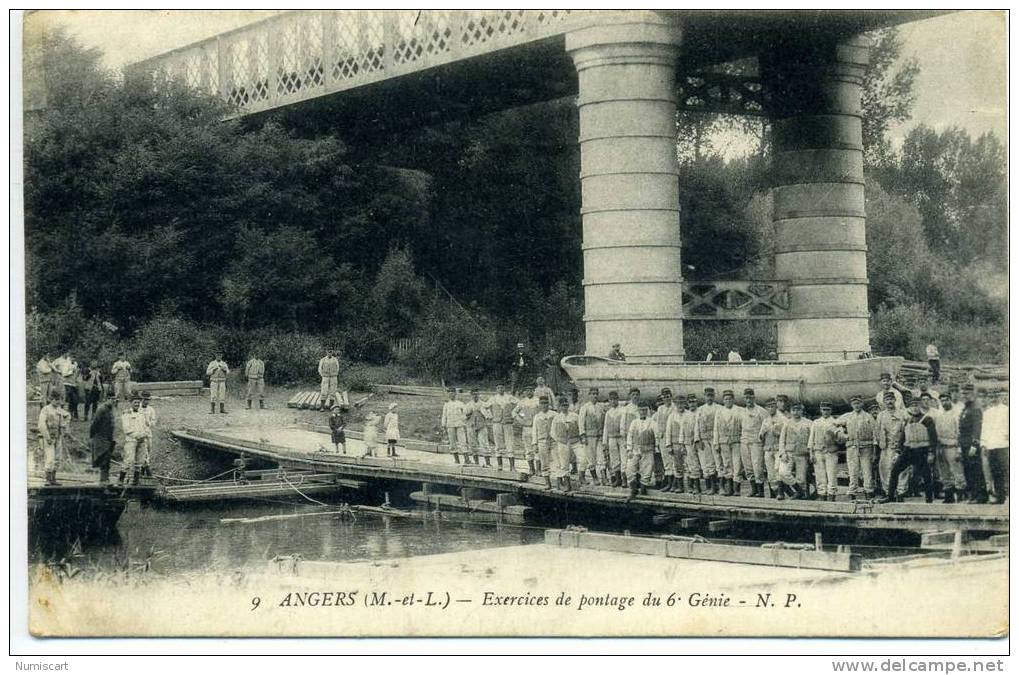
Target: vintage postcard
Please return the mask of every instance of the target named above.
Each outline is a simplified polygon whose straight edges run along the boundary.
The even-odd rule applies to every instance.
[[[11,513],[28,530],[28,629],[34,637],[1008,637],[1009,564],[1007,20],[1006,11],[435,9],[406,10],[28,11],[21,15],[24,213],[24,321],[27,434],[11,446],[27,463],[27,512]]]

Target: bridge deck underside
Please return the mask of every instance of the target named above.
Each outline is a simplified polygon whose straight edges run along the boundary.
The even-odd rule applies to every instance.
[[[213,450],[267,460],[285,467],[330,472],[343,476],[478,488],[548,500],[637,509],[649,509],[661,513],[737,521],[803,526],[921,531],[959,529],[975,531],[1007,532],[1008,512],[1005,506],[928,504],[921,502],[877,505],[860,502],[802,502],[705,495],[652,493],[626,505],[626,489],[587,485],[568,494],[546,488],[541,480],[515,472],[479,469],[456,464],[449,454],[399,449],[400,458],[360,458],[364,449],[362,441],[348,437],[345,456],[322,451],[333,449],[329,435],[304,428],[291,427],[280,429],[224,429],[209,431],[179,430],[172,433],[182,441]]]

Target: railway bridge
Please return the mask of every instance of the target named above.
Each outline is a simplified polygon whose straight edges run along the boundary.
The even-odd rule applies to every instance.
[[[293,11],[133,64],[128,75],[157,75],[219,96],[233,106],[233,116],[256,118],[271,112],[289,120],[327,118],[350,129],[433,123],[452,115],[470,115],[574,95],[580,128],[586,352],[603,355],[624,334],[630,361],[683,360],[683,321],[714,319],[764,319],[777,321],[778,359],[792,361],[832,361],[869,353],[861,94],[868,58],[867,31],[931,15],[912,11],[599,11],[517,10]],[[682,278],[676,127],[677,109],[759,116],[771,120],[776,279],[764,281],[699,282]]]

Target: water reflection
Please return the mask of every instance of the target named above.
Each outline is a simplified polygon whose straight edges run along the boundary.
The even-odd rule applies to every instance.
[[[150,560],[152,572],[166,574],[263,569],[266,561],[277,555],[300,555],[303,559],[328,561],[375,560],[533,543],[543,541],[543,529],[499,524],[472,519],[472,514],[423,512],[410,518],[360,513],[355,521],[342,519],[334,515],[308,515],[304,517],[228,523],[220,522],[225,518],[252,518],[322,512],[322,507],[274,504],[230,508],[174,510],[145,508],[132,503],[122,516],[118,527],[119,536],[108,542],[79,544],[74,553],[98,569],[114,568],[128,558],[133,561]],[[73,552],[35,544],[31,550],[32,562],[58,559]]]

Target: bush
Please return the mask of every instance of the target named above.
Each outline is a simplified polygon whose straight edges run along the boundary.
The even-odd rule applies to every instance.
[[[186,320],[163,315],[155,317],[141,326],[135,335],[127,352],[134,369],[135,377],[143,381],[189,380],[204,379],[207,364],[221,348],[221,328],[204,327]]]
[[[880,306],[872,315],[870,332],[873,351],[878,354],[897,355],[913,360],[926,360],[925,346],[932,341],[938,346],[943,362],[970,363],[988,362],[1007,363],[1008,346],[1007,327],[1002,323],[966,322],[951,320],[922,305],[900,305],[895,307]]]
[[[250,349],[258,353],[266,365],[266,381],[271,384],[290,384],[300,382],[313,382],[319,379],[317,368],[319,360],[324,356],[326,346],[321,337],[304,333],[272,331],[259,331],[251,334],[249,341]],[[341,361],[341,377],[344,365],[342,357],[338,357]]]
[[[730,349],[735,348],[745,360],[755,359],[764,361],[776,348],[777,341],[774,322],[762,320],[758,321],[689,321],[684,323],[684,342],[687,360],[703,360],[709,351],[714,353],[714,360],[725,360]]]
[[[419,375],[425,375],[448,383],[478,380],[499,370],[503,370],[506,353],[497,334],[483,323],[480,328],[461,314],[445,311],[439,306],[431,311],[420,325],[413,337],[417,340],[418,347],[402,355],[400,362]]]
[[[86,317],[73,296],[66,303],[48,312],[41,312],[34,308],[26,315],[26,360],[29,370],[34,372],[34,364],[46,354],[53,358],[67,351],[83,366],[95,361],[108,369],[116,359],[117,354],[123,347],[123,342],[116,333],[103,326],[99,319]]]
[[[409,375],[404,368],[396,364],[376,366],[360,363],[352,365],[340,374],[341,387],[353,391],[373,391],[376,384],[416,384],[417,380]]]
[[[389,363],[392,358],[392,353],[388,337],[382,328],[374,325],[366,324],[359,327],[331,332],[327,338],[327,345],[335,349],[350,361],[363,362],[378,365]]]

